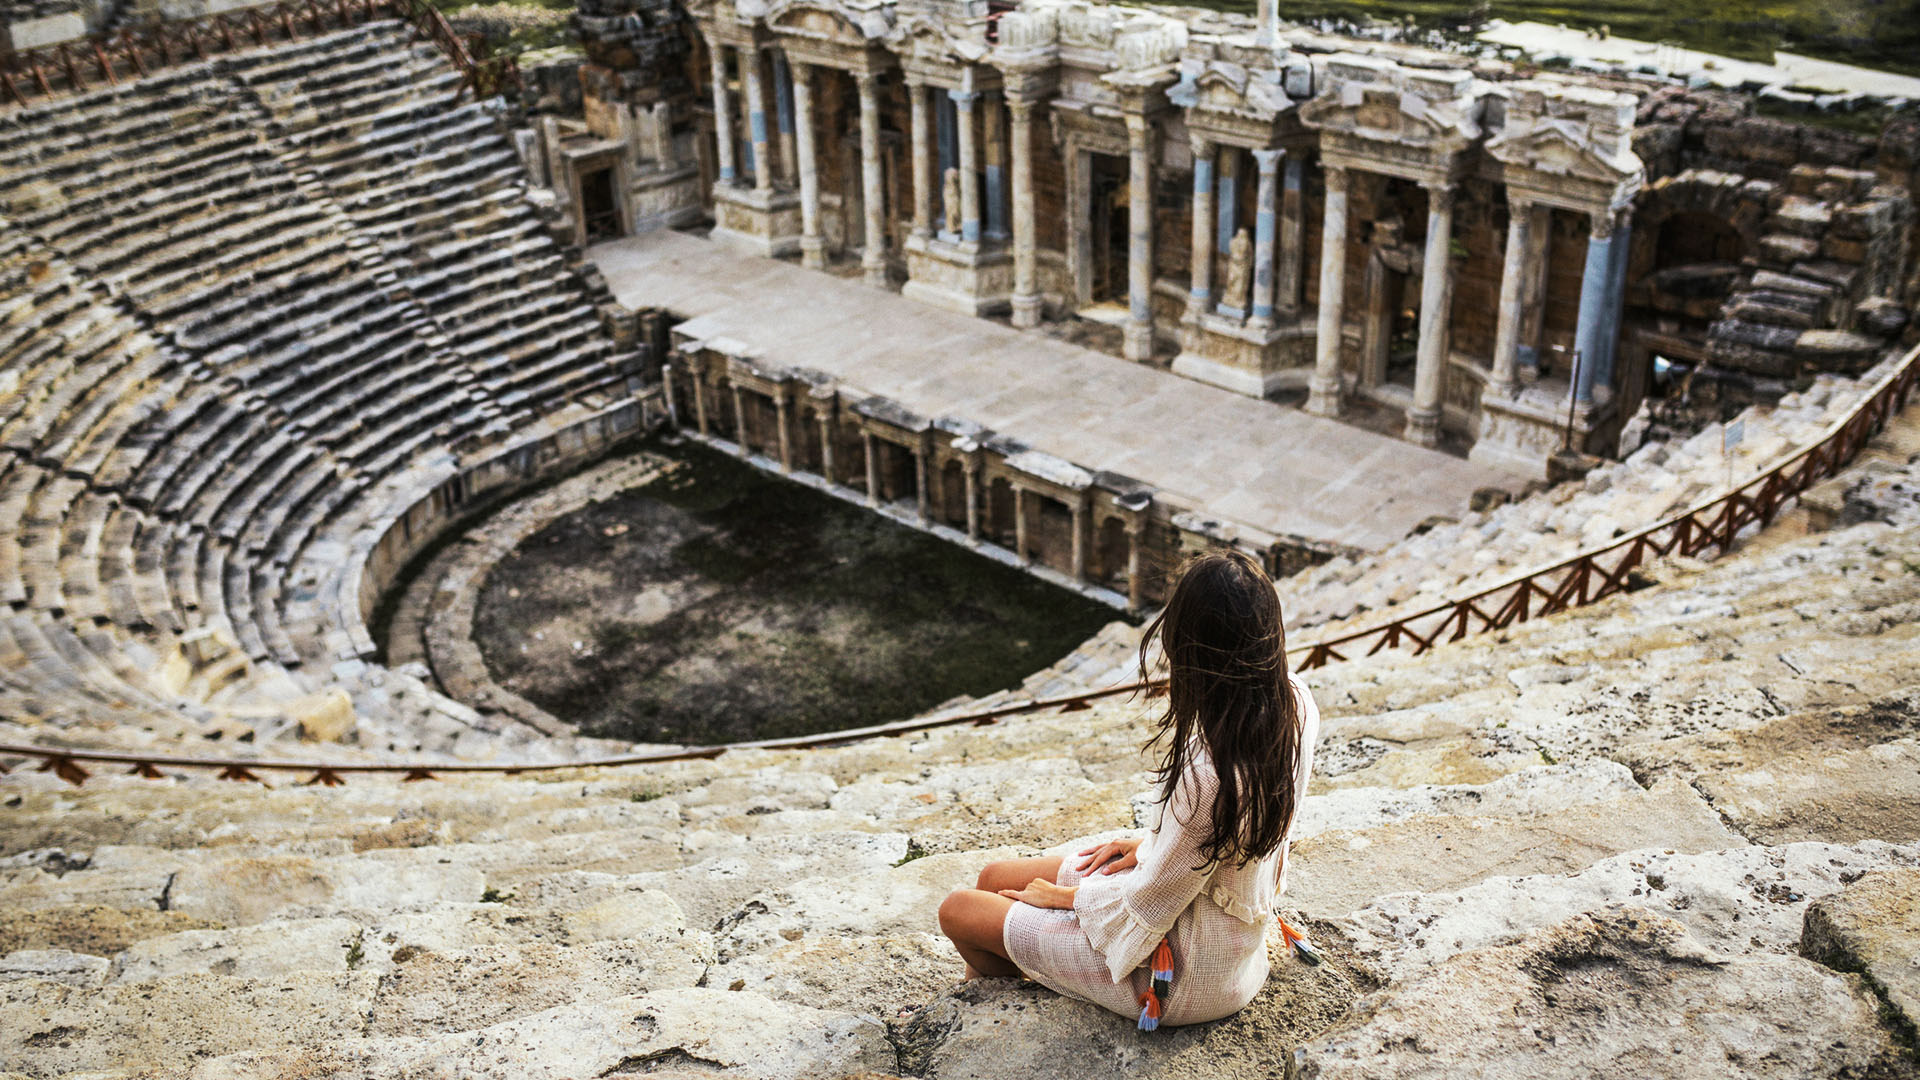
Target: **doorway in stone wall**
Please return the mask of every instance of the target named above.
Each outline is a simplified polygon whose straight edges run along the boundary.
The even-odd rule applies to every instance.
[[[592,243],[617,238],[621,235],[619,211],[613,184],[614,170],[608,166],[581,173],[581,211],[588,242]]]
[[[1089,229],[1090,233],[1089,298],[1094,305],[1112,304],[1125,305],[1128,297],[1128,256],[1130,179],[1128,162],[1124,157],[1089,152],[1090,210]]]

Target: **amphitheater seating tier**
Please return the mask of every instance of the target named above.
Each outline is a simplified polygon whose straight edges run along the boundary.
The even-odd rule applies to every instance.
[[[589,289],[524,198],[526,180],[492,102],[459,102],[460,78],[440,52],[397,23],[380,23],[167,70],[139,81],[24,108],[0,118],[0,439],[0,512],[21,525],[0,541],[0,599],[11,606],[11,641],[29,661],[26,676],[11,671],[0,707],[92,729],[143,739],[173,740],[288,728],[276,708],[332,687],[332,657],[310,632],[310,614],[286,612],[286,574],[312,544],[351,535],[374,511],[367,497],[421,462],[497,443],[578,403],[618,399],[640,358],[615,348],[599,322],[604,290]]]

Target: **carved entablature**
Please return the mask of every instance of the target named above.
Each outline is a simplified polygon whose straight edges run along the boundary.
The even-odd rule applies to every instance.
[[[1618,209],[1628,204],[1644,183],[1644,167],[1632,149],[1632,130],[1638,103],[1631,94],[1544,80],[1525,80],[1500,85],[1505,104],[1503,127],[1485,144],[1488,155],[1499,162],[1509,189],[1538,201],[1573,209]]]
[[[924,67],[939,71],[981,63],[991,50],[986,40],[987,24],[984,20],[973,22],[939,19],[925,13],[915,12],[902,18],[887,37],[887,45],[901,58],[902,66],[911,72]]]
[[[1296,99],[1311,96],[1312,68],[1306,57],[1244,42],[1207,35],[1191,36],[1180,62],[1180,81],[1166,92],[1169,101],[1187,112],[1188,125],[1194,132],[1229,144],[1261,149],[1297,141],[1306,134],[1297,119]],[[1290,93],[1289,85],[1302,92]]]
[[[1464,70],[1407,68],[1386,59],[1337,53],[1321,61],[1316,97],[1298,108],[1302,123],[1321,132],[1322,151],[1331,160],[1340,160],[1355,167],[1421,181],[1446,181],[1458,172],[1464,153],[1482,137],[1483,99],[1492,88]]]

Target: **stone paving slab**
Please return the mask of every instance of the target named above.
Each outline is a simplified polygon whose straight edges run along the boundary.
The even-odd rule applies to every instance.
[[[679,330],[695,337],[724,336],[761,348],[771,363],[819,368],[856,389],[893,398],[919,413],[967,418],[1087,468],[1112,470],[1138,478],[1211,515],[1267,531],[1374,549],[1390,544],[1431,514],[1463,515],[1474,488],[1490,485],[1519,488],[1523,478],[1289,408],[1249,398],[1053,339],[936,308],[781,261],[738,255],[697,236],[662,230],[596,246],[589,251],[619,301],[631,307],[661,307],[687,319]]]

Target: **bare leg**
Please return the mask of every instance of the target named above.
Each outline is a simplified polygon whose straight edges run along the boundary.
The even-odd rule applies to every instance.
[[[941,930],[951,939],[966,964],[966,978],[1016,976],[1022,973],[1004,954],[1004,922],[1015,901],[998,895],[998,889],[1020,889],[1038,877],[1055,882],[1062,859],[1058,856],[996,861],[988,865],[977,878],[977,888],[957,890],[944,901],[939,911]]]

